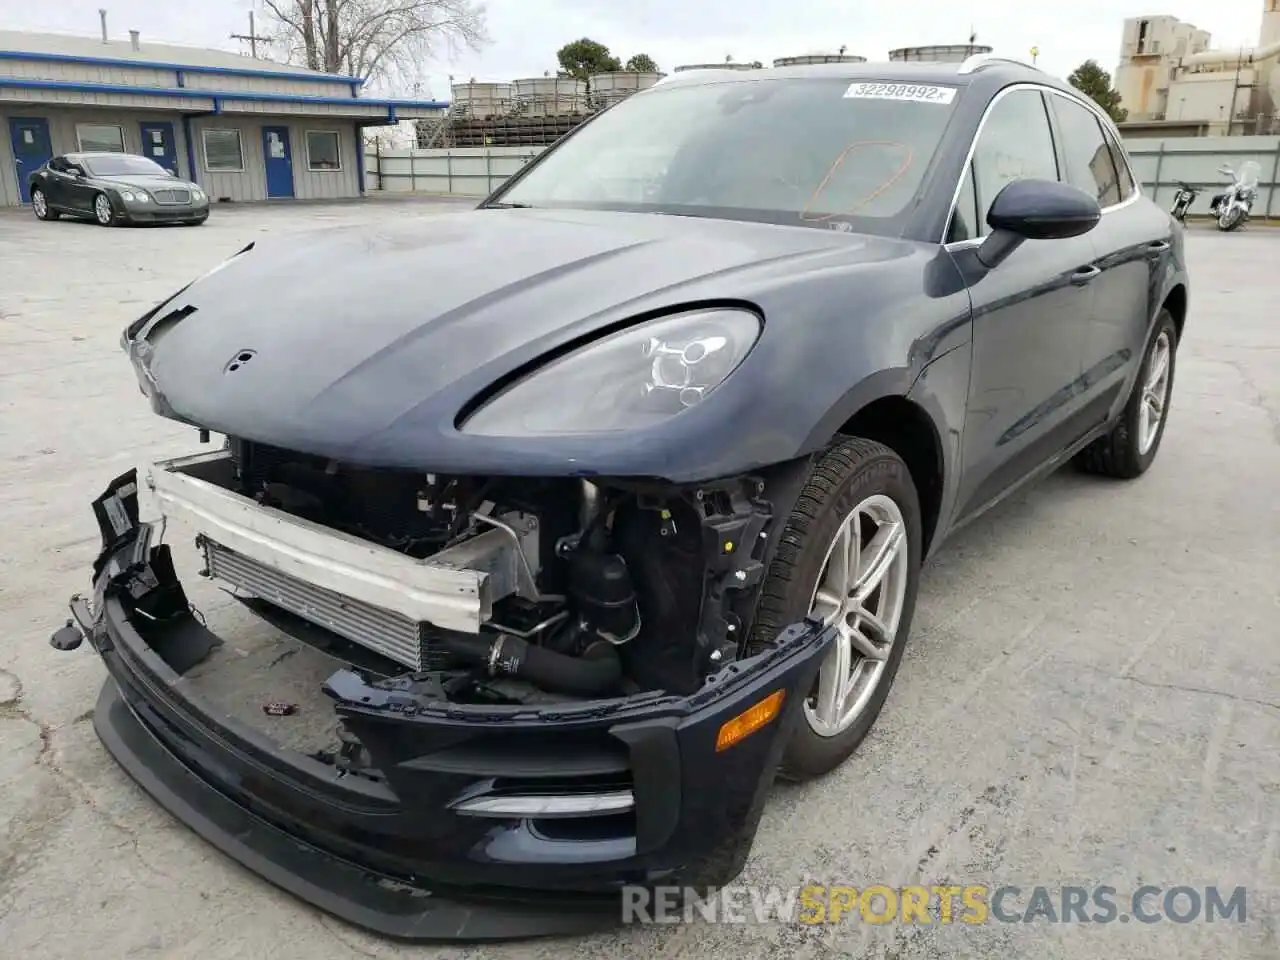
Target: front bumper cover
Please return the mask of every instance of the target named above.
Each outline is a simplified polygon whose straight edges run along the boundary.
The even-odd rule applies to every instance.
[[[425,700],[409,686],[370,685],[354,672],[339,671],[326,686],[341,720],[371,760],[372,776],[286,750],[249,726],[204,704],[181,674],[217,641],[190,613],[165,547],[151,547],[149,526],[138,522],[134,473],[119,477],[94,504],[105,546],[95,566],[94,601],[73,600],[73,613],[110,673],[95,712],[95,729],[119,764],[164,807],[211,843],[269,881],[339,918],[388,936],[413,940],[479,940],[575,933],[617,925],[621,888],[630,885],[720,886],[736,877],[749,851],[782,748],[832,636],[817,623],[804,622],[785,630],[770,651],[725,667],[689,698],[654,694],[626,699],[525,708],[468,706]],[[550,819],[466,814],[460,801],[514,793],[575,795],[630,788],[635,808],[627,813]],[[782,712],[772,723],[728,749],[716,751],[716,737],[724,723],[780,688],[785,691]]]

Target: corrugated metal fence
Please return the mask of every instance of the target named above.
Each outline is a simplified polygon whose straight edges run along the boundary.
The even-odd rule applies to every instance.
[[[1260,165],[1259,194],[1254,209],[1255,218],[1280,216],[1280,136],[1241,136],[1161,139],[1134,138],[1126,141],[1139,180],[1148,196],[1166,208],[1171,205],[1179,180],[1201,190],[1190,213],[1206,214],[1210,197],[1227,186],[1227,178],[1216,170],[1225,163],[1235,168],[1251,159]],[[371,191],[436,193],[485,197],[545,147],[489,147],[368,152],[366,156],[366,188]]]
[[[1142,183],[1145,193],[1166,208],[1171,206],[1180,180],[1201,191],[1190,210],[1191,215],[1206,214],[1211,196],[1226,189],[1230,179],[1216,170],[1225,163],[1235,169],[1250,159],[1260,166],[1259,188],[1252,215],[1256,219],[1280,216],[1280,136],[1240,136],[1156,139],[1135,138],[1126,141],[1126,147],[1132,159],[1135,175]]]
[[[420,192],[485,197],[545,147],[481,147],[477,148],[411,149],[372,151],[366,153],[366,187],[367,191],[406,192]]]

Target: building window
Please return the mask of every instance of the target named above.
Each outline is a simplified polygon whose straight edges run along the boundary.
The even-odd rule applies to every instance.
[[[309,171],[341,171],[340,141],[339,134],[335,131],[306,131],[306,142]]]
[[[210,128],[202,130],[202,137],[205,159],[205,169],[209,172],[242,172],[244,168],[244,158],[240,130],[228,128]]]
[[[102,152],[125,153],[123,128],[117,125],[84,123],[76,126],[77,138],[80,152]]]

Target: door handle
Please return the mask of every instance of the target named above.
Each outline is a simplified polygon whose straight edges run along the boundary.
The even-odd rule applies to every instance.
[[[1101,269],[1095,265],[1089,265],[1080,268],[1071,274],[1070,281],[1073,285],[1082,286],[1092,281],[1102,273]]]

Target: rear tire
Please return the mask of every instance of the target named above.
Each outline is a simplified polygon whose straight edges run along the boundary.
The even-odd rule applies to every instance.
[[[38,188],[31,189],[31,200],[33,211],[36,217],[43,221],[53,221],[59,219],[60,214],[49,206],[46,196],[43,191]]]
[[[861,607],[868,613],[894,621],[890,643],[877,645],[883,659],[873,659],[854,650],[840,663],[835,645],[824,662],[823,671],[787,744],[779,772],[785,779],[802,780],[825,774],[845,761],[869,733],[880,712],[894,680],[908,638],[918,587],[922,545],[922,522],[917,492],[906,464],[887,446],[863,439],[841,437],[816,463],[787,520],[762,589],[752,640],[755,647],[771,643],[782,628],[819,609],[819,587],[829,596],[828,589],[842,529],[886,530],[898,525],[898,537],[891,583],[887,573]],[[818,699],[834,676],[844,677],[847,664],[852,707],[843,697],[837,711],[838,723],[828,723]],[[856,584],[877,553],[875,534],[862,534],[856,543],[864,553],[850,580]],[[872,622],[853,613],[833,610],[830,622],[854,623],[852,632],[863,638],[877,634]],[[886,612],[885,603],[893,599],[896,613]],[[872,679],[859,688],[862,677],[871,675]],[[859,526],[845,527],[851,516]],[[880,514],[873,519],[861,511]]]
[[[1158,452],[1166,424],[1173,391],[1178,341],[1176,325],[1168,310],[1162,310],[1158,316],[1129,399],[1119,420],[1108,434],[1096,440],[1078,454],[1077,463],[1084,472],[1121,479],[1135,479],[1147,471]],[[1156,366],[1163,362],[1165,366],[1163,381]],[[1158,407],[1158,422],[1151,424]]]

